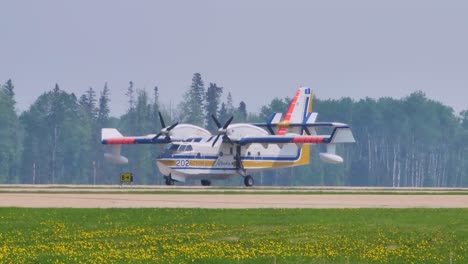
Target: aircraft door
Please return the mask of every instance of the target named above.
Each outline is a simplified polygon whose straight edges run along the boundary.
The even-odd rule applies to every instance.
[[[207,161],[206,163],[205,157],[202,153],[198,152],[196,154],[196,160],[195,158],[197,165],[204,167],[208,166]]]

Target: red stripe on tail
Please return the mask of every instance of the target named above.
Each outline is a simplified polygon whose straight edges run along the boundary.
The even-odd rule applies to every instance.
[[[283,121],[287,121],[286,122],[290,121],[291,116],[295,106],[298,98],[299,98],[301,90],[299,88],[296,93],[290,105],[289,106],[288,110],[285,116]],[[286,131],[286,128],[280,128],[277,133],[277,135],[284,135]]]
[[[297,137],[293,139],[293,143],[313,143],[317,144],[325,142],[323,137]]]

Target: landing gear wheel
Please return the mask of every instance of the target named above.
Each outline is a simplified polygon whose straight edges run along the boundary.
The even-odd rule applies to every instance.
[[[201,185],[204,186],[210,186],[211,185],[211,181],[209,180],[201,180]]]
[[[254,183],[253,177],[249,175],[248,175],[244,177],[244,183],[246,187],[252,187]]]
[[[164,177],[165,179],[165,184],[169,186],[172,185],[174,185],[175,181],[173,180],[172,179],[170,176],[166,176]]]

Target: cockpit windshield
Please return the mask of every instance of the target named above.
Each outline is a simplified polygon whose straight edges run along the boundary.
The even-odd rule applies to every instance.
[[[191,151],[193,150],[192,145],[182,144],[175,144],[171,143],[166,146],[164,152],[167,153],[181,152],[186,151]]]
[[[173,152],[178,150],[176,149],[178,149],[180,145],[178,144],[171,144],[173,143],[169,144],[165,147],[164,151],[165,150],[167,153],[168,151]]]

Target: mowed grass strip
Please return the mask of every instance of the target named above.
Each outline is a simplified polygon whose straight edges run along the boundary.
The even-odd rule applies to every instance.
[[[468,209],[245,209],[241,210],[233,209],[50,209],[0,208],[0,263],[468,263]]]
[[[16,189],[4,190],[0,189],[0,194],[5,193],[46,193],[69,194],[71,193],[76,194],[120,194],[124,195],[127,194],[134,195],[132,194],[167,195],[174,195],[187,194],[194,195],[198,194],[203,195],[218,195],[222,194],[233,195],[306,195],[468,195],[468,191],[351,191],[343,190],[331,191],[321,190],[301,191],[295,190],[273,191],[256,190],[254,191],[232,191],[228,190],[224,191],[216,190],[211,191],[199,190],[140,190],[123,189],[121,190],[82,190],[78,189],[74,190],[60,190],[58,191],[53,189],[47,190],[14,190]]]

